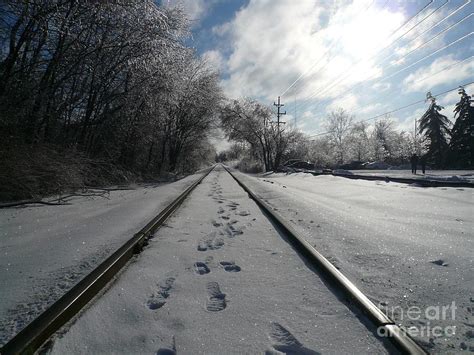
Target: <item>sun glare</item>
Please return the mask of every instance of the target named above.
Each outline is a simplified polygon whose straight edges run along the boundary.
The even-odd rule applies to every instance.
[[[342,48],[346,54],[358,60],[368,58],[374,54],[378,50],[388,45],[391,39],[390,34],[403,22],[403,15],[400,13],[394,13],[384,10],[375,9],[363,13],[342,26],[344,33],[341,40]]]

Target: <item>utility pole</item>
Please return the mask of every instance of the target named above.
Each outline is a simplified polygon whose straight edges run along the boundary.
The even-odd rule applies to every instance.
[[[282,112],[281,113],[280,108],[284,106],[284,104],[281,104],[280,100],[280,96],[278,96],[278,103],[275,103],[274,101],[274,106],[278,107],[277,108],[277,124],[278,140],[278,144],[280,144],[281,137],[281,133],[280,124],[284,124],[287,122],[284,122],[280,121],[280,116],[285,115],[286,115],[286,111]]]
[[[284,106],[284,104],[281,104],[280,97],[279,95],[278,97],[278,103],[274,103],[274,104],[277,108],[277,133],[278,137],[277,144],[277,150],[275,158],[275,169],[279,165],[282,153],[281,148],[281,133],[280,124],[284,124],[287,122],[284,122],[280,121],[280,116],[285,115],[286,115],[286,110],[285,112],[281,112],[280,108]]]

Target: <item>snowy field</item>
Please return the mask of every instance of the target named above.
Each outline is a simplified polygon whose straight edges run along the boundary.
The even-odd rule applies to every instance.
[[[127,267],[109,290],[93,304],[61,335],[53,343],[52,354],[90,353],[167,354],[241,354],[246,353],[288,354],[387,353],[383,343],[374,336],[370,325],[363,325],[364,317],[353,313],[315,272],[311,271],[305,263],[278,233],[256,205],[223,168],[216,168],[191,195],[179,210],[157,234],[148,247]]]
[[[240,174],[248,185],[295,225],[296,229],[368,295],[377,304],[398,322],[407,327],[415,327],[412,334],[428,350],[433,353],[458,352],[462,350],[474,351],[474,294],[473,252],[474,208],[473,190],[468,188],[425,188],[391,182],[354,180],[330,176],[313,176],[309,174],[273,174],[258,178]],[[436,311],[439,307],[452,305],[455,301],[455,314],[436,315]],[[450,335],[455,326],[455,335]]]
[[[4,343],[61,296],[91,270],[119,247],[199,177],[199,175],[193,175],[174,183],[160,185],[156,187],[138,187],[133,190],[113,191],[106,197],[78,197],[70,201],[72,205],[50,206],[39,205],[17,208],[0,209],[0,345]]]

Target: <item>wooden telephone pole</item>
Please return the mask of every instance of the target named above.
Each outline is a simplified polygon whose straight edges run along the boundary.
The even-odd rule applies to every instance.
[[[275,103],[274,101],[274,106],[278,107],[277,108],[277,123],[278,141],[278,146],[280,143],[281,137],[281,133],[280,124],[284,124],[287,122],[284,122],[280,121],[280,116],[285,115],[286,115],[286,111],[282,112],[281,112],[280,108],[284,106],[284,104],[281,104],[280,100],[280,96],[278,96],[278,103]]]

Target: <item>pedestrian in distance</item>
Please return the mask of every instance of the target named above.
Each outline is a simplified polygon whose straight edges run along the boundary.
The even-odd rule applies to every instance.
[[[421,168],[422,170],[422,174],[425,175],[426,163],[426,155],[422,155],[420,159]]]
[[[410,159],[412,171],[413,172],[411,173],[416,175],[417,166],[418,162],[418,157],[415,152],[411,157]]]

